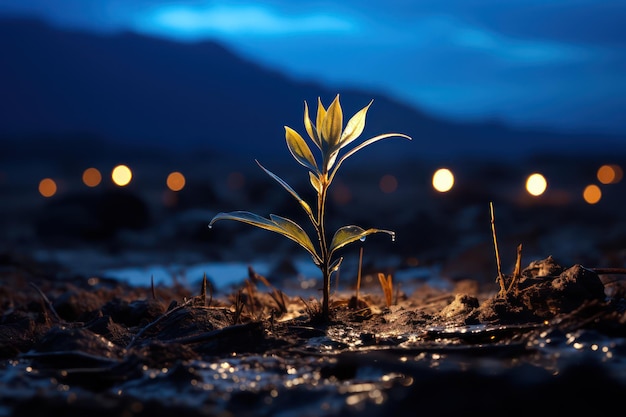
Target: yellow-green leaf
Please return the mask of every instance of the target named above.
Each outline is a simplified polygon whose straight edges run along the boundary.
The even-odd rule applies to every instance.
[[[336,272],[339,268],[343,260],[343,257],[341,257],[337,259],[330,265],[329,270],[329,272],[332,273]]]
[[[339,147],[335,147],[334,149],[330,151],[327,155],[327,161],[325,161],[326,172],[330,171],[332,168],[334,164],[339,153],[340,148]]]
[[[412,141],[412,138],[404,134],[396,133],[387,133],[369,139],[361,143],[343,155],[337,162],[335,166],[329,177],[329,182],[331,181],[339,168],[344,161],[349,157],[361,149],[373,143],[386,138],[395,137],[401,137]]]
[[[338,145],[341,138],[341,134],[343,126],[343,115],[339,99],[339,93],[337,95],[329,107],[321,126],[322,132],[322,138],[328,145],[331,150]]]
[[[319,196],[320,193],[321,195],[321,184],[318,176],[312,172],[310,170],[309,172],[309,176],[310,182],[313,187]]]
[[[326,117],[326,111],[321,101],[321,97],[318,97],[318,107],[316,119],[316,127],[319,139],[320,145],[324,147],[324,140],[320,137],[322,134],[321,130],[322,128],[323,122]]]
[[[285,135],[288,148],[295,159],[304,166],[312,170],[317,172],[319,171],[314,157],[310,149],[300,134],[288,126],[285,126]]]
[[[253,213],[245,211],[235,211],[233,212],[222,212],[215,215],[209,224],[209,227],[212,227],[214,223],[220,220],[230,220],[237,221],[252,225],[256,227],[278,233],[298,243],[312,255],[314,259],[318,260],[321,258],[317,254],[313,245],[307,234],[294,222],[288,219],[278,216],[270,215],[271,220]]]
[[[331,254],[338,249],[358,240],[362,240],[368,235],[376,233],[386,233],[390,235],[394,238],[395,232],[387,230],[370,228],[366,230],[358,226],[352,225],[342,227],[336,231],[331,242],[329,250],[330,254]]]
[[[319,258],[314,247],[312,242],[307,234],[298,224],[291,220],[278,215],[270,214],[270,219],[283,230],[283,234],[287,237],[293,240],[298,243],[314,256]]]
[[[311,209],[307,202],[303,200],[293,188],[278,176],[273,173],[260,164],[261,163],[257,160],[257,164],[271,177],[275,180],[293,196],[301,205],[310,217],[314,216]],[[308,172],[312,175],[311,171]]]
[[[319,149],[321,150],[321,140],[319,137],[316,126],[312,124],[312,122],[310,118],[308,105],[305,100],[304,122],[305,128],[309,136]]]
[[[348,122],[342,134],[340,145],[341,149],[349,144],[354,140],[360,136],[364,129],[365,125],[366,115],[369,108],[373,102],[373,99],[370,103],[354,115]]]

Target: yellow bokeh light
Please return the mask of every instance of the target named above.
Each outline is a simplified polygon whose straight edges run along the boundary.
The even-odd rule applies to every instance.
[[[391,193],[395,192],[398,186],[398,182],[395,176],[394,176],[390,174],[387,174],[382,177],[381,178],[379,182],[379,188],[385,193]]]
[[[132,178],[132,172],[128,166],[124,165],[119,165],[114,168],[112,172],[111,177],[114,183],[119,186],[125,186],[129,184]]]
[[[613,184],[617,183],[621,181],[623,176],[623,172],[620,166],[615,164],[609,165],[608,164],[600,167],[597,172],[597,179],[603,184]]]
[[[186,180],[183,174],[179,172],[173,172],[168,175],[166,182],[168,188],[173,191],[179,191],[183,189],[185,185]]]
[[[95,168],[91,167],[86,169],[83,173],[82,178],[83,183],[89,187],[94,187],[98,186],[101,182],[102,176],[99,170]]]
[[[599,202],[602,196],[602,192],[598,186],[594,184],[589,184],[591,185],[586,186],[583,192],[583,197],[585,201],[589,204],[595,204]]]
[[[534,196],[538,196],[544,193],[547,188],[547,182],[544,176],[538,173],[533,173],[527,178],[526,185],[526,189],[530,194]]]
[[[56,194],[57,190],[57,185],[55,181],[53,179],[49,178],[43,178],[39,183],[38,189],[40,194],[45,197],[51,197]]]
[[[435,190],[442,192],[448,192],[453,187],[454,183],[454,175],[449,169],[445,168],[439,168],[434,174],[432,178],[432,184]]]

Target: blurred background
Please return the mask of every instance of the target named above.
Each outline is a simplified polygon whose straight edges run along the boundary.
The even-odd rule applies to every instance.
[[[314,198],[305,169],[292,159],[284,143],[285,124],[304,134],[303,113],[305,100],[315,115],[318,97],[326,107],[339,93],[346,120],[372,100],[363,139],[387,132],[408,134],[412,141],[392,137],[351,156],[337,177],[329,203],[330,229],[347,223],[396,230],[396,242],[376,234],[363,243],[364,265],[374,270],[491,282],[496,274],[489,205],[493,201],[504,272],[511,272],[518,243],[523,245],[523,264],[552,255],[566,267],[577,262],[589,267],[626,267],[626,183],[623,179],[626,155],[626,2],[615,0],[494,1],[486,0],[295,2],[286,1],[4,0],[0,6],[0,250],[63,263],[74,272],[88,273],[105,268],[160,264],[189,266],[213,261],[259,265],[275,277],[299,274],[300,248],[280,236],[242,224],[218,223],[210,230],[207,223],[219,211],[248,210],[266,216],[272,212],[307,223],[297,203],[256,165],[255,159],[288,182],[307,200]],[[345,250],[345,275],[354,275],[360,245]]]

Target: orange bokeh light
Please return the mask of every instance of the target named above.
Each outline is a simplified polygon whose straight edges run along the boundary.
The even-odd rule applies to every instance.
[[[89,187],[95,187],[100,184],[102,180],[102,176],[99,170],[92,167],[85,170],[82,175],[82,180],[85,185]]]
[[[381,178],[379,182],[379,188],[385,193],[392,193],[396,191],[398,186],[398,182],[395,176],[394,176],[390,174],[387,174],[382,177]]]
[[[57,185],[55,181],[53,179],[49,178],[43,178],[39,183],[38,189],[40,194],[45,197],[51,197],[56,194],[57,190]]]
[[[612,164],[610,165],[607,164],[600,167],[597,172],[597,179],[603,184],[613,184],[617,183],[621,181],[623,177],[623,171],[619,165]]]
[[[589,184],[591,185],[586,186],[583,192],[583,197],[585,201],[589,204],[595,204],[599,202],[602,196],[602,192],[598,186],[594,184]]]
[[[183,189],[186,183],[186,180],[183,174],[179,172],[172,172],[167,176],[166,184],[169,189],[173,191],[179,191]]]
[[[245,182],[245,176],[240,172],[233,172],[228,175],[227,182],[228,189],[235,190],[242,188],[244,186]]]
[[[330,192],[334,202],[339,205],[344,205],[350,202],[352,198],[352,194],[350,189],[347,185],[340,181],[337,181],[334,185]]]

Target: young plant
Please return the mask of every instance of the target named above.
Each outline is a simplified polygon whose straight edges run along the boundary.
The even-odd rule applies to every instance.
[[[219,220],[235,220],[278,233],[294,241],[304,248],[312,256],[313,262],[321,269],[323,280],[322,319],[328,321],[330,317],[329,305],[331,276],[340,266],[343,257],[335,258],[337,250],[349,244],[363,239],[370,234],[379,233],[386,233],[395,238],[394,231],[372,228],[367,230],[355,225],[348,225],[337,229],[329,243],[327,237],[325,211],[328,190],[339,168],[346,159],[361,149],[379,140],[391,137],[402,137],[411,140],[409,136],[397,133],[388,133],[379,135],[366,140],[346,151],[341,153],[360,136],[364,129],[367,112],[373,101],[359,111],[343,126],[343,113],[338,94],[326,110],[319,98],[315,125],[310,118],[308,104],[304,102],[304,126],[310,140],[322,154],[319,163],[304,138],[290,127],[285,126],[287,146],[295,160],[308,169],[310,182],[317,195],[316,208],[312,209],[289,184],[256,161],[259,166],[297,200],[306,213],[314,228],[318,245],[314,245],[313,241],[301,226],[289,219],[273,214],[266,218],[247,211],[237,211],[226,213],[217,213],[210,222],[209,227]]]

